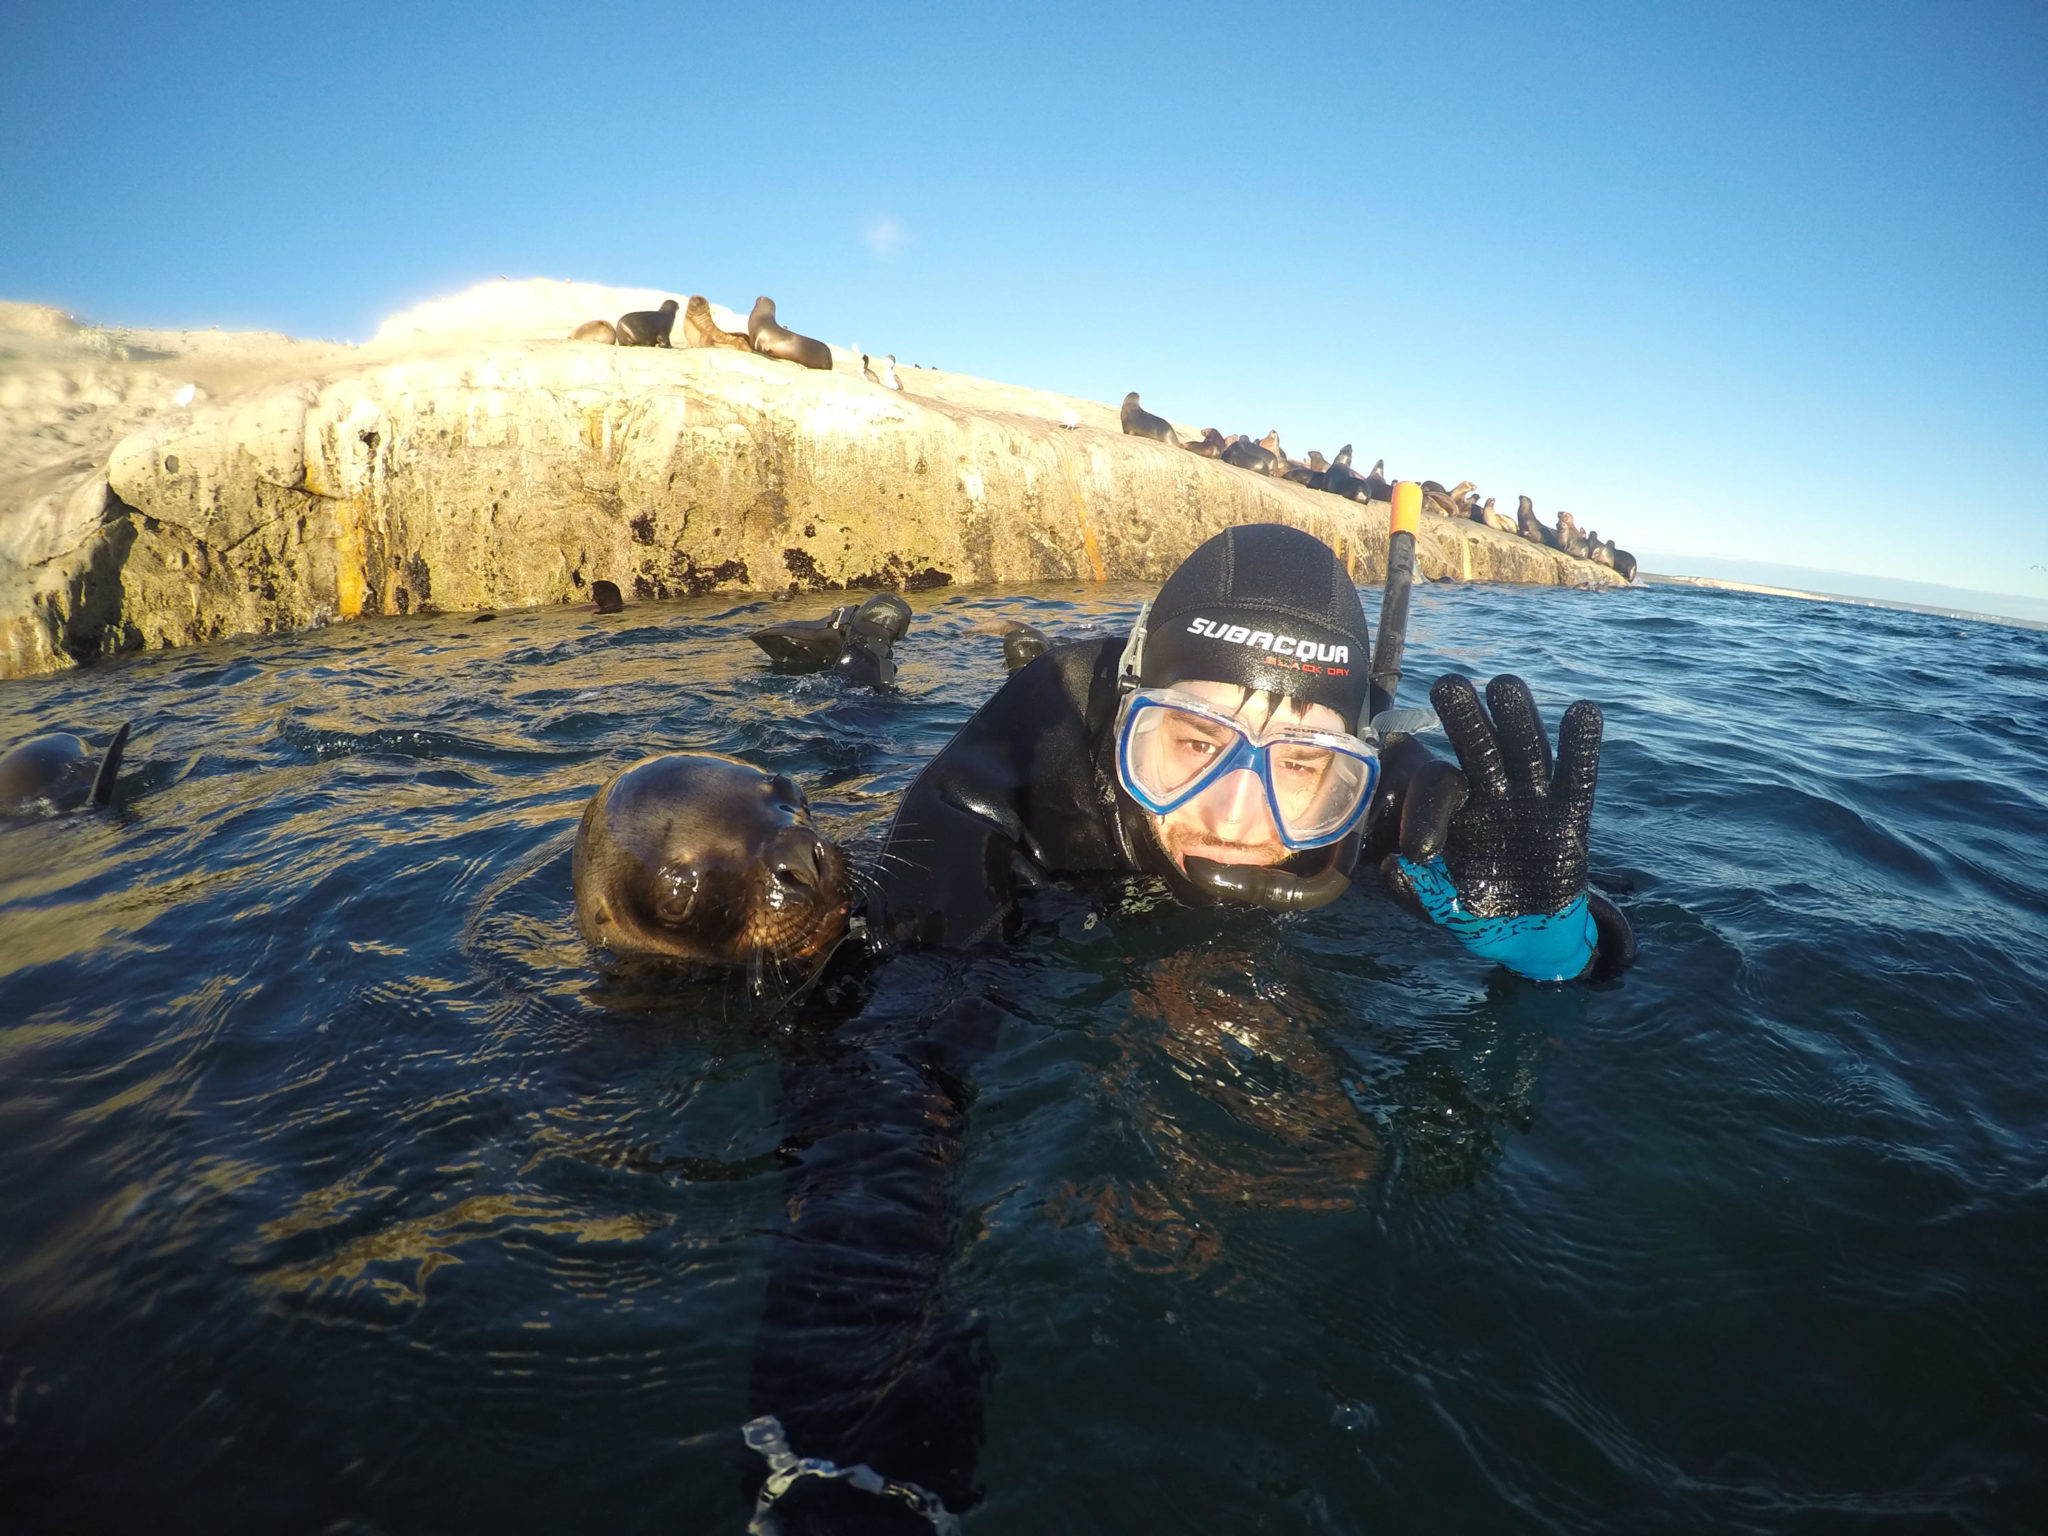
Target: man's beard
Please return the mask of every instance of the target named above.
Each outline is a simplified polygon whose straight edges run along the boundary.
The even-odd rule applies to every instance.
[[[1264,866],[1277,865],[1288,856],[1287,848],[1274,837],[1259,843],[1244,843],[1215,838],[1194,828],[1175,824],[1163,817],[1150,817],[1154,839],[1178,868],[1185,874],[1185,858],[1192,856],[1222,863],[1254,864]]]

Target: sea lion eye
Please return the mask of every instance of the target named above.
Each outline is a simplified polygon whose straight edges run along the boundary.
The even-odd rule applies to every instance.
[[[657,917],[665,924],[678,927],[687,920],[696,903],[699,892],[699,874],[694,868],[664,870],[657,879],[653,905]]]

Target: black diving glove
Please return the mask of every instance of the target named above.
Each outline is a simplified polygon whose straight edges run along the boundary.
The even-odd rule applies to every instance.
[[[1587,844],[1603,724],[1599,707],[1583,699],[1569,706],[1561,723],[1554,766],[1547,733],[1526,684],[1509,674],[1492,679],[1483,708],[1470,679],[1448,673],[1433,686],[1430,697],[1464,771],[1436,761],[1417,774],[1403,806],[1399,851],[1382,860],[1382,879],[1405,906],[1450,931],[1471,952],[1533,980],[1556,981],[1617,973],[1634,958],[1634,940],[1620,911],[1587,887]]]

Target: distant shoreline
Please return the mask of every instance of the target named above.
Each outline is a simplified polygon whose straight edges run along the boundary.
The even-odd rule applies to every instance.
[[[1831,593],[1713,578],[1665,574],[1643,571],[1637,576],[1640,582],[1783,597],[1869,608],[1906,611],[1941,617],[2047,632],[2048,622],[2001,614],[1844,594]]]

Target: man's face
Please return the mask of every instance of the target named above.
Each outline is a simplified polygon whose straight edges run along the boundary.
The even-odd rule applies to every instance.
[[[1275,827],[1260,777],[1248,767],[1229,773],[1186,804],[1165,815],[1150,817],[1160,845],[1183,871],[1189,855],[1225,864],[1273,865],[1290,855]],[[1251,692],[1240,685],[1208,681],[1185,681],[1173,685],[1240,719],[1249,730],[1257,731],[1274,722],[1332,731],[1344,731],[1344,719],[1327,706],[1301,703],[1269,692]],[[1206,751],[1224,749],[1228,734],[1217,730],[1214,741],[1206,744],[1199,733],[1189,733],[1176,747],[1192,760]]]

